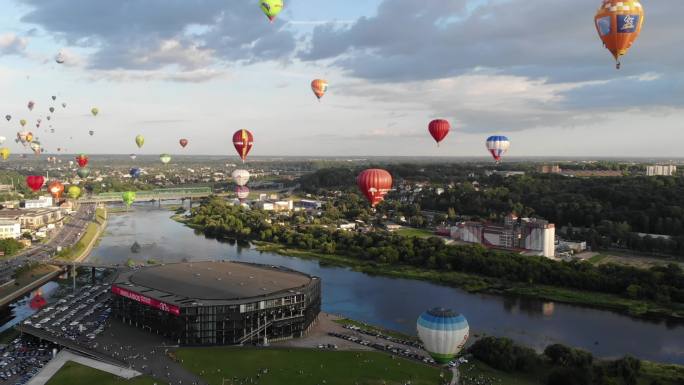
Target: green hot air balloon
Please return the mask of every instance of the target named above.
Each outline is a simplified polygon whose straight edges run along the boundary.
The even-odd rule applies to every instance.
[[[122,194],[122,201],[129,209],[131,205],[132,205],[136,198],[136,193],[132,191],[127,191],[123,193]]]
[[[161,154],[160,157],[160,161],[164,164],[168,164],[171,160],[171,156],[168,154]]]
[[[260,5],[261,9],[271,22],[273,22],[277,16],[283,9],[283,0],[261,0]]]
[[[140,148],[142,148],[145,142],[145,138],[141,135],[137,135],[135,139],[136,145]]]
[[[83,179],[87,178],[90,174],[90,169],[85,167],[78,169],[77,174],[78,176]]]
[[[67,193],[70,198],[75,200],[79,198],[81,194],[81,189],[77,186],[73,185],[68,188]]]

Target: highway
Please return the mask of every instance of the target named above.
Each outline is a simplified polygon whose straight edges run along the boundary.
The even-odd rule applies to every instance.
[[[20,253],[17,255],[6,260],[0,267],[0,283],[6,282],[11,278],[15,270],[29,263],[46,262],[56,254],[59,247],[65,248],[74,245],[80,238],[89,223],[95,219],[95,204],[81,204],[76,212],[70,216],[70,220],[46,243],[29,249]]]

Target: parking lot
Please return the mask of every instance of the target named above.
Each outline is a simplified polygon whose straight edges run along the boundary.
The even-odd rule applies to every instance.
[[[11,384],[22,385],[28,382],[53,356],[53,350],[57,347],[51,343],[25,336],[21,338],[17,338],[5,346],[0,346],[0,384]]]
[[[43,331],[58,339],[65,339],[86,347],[92,347],[94,338],[104,331],[105,324],[111,312],[110,285],[89,285],[82,287],[76,294],[70,294],[40,311],[22,323],[22,327],[38,329]]]

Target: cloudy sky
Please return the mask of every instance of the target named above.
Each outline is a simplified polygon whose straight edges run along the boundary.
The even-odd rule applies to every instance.
[[[684,1],[643,1],[646,13],[643,33],[617,72],[592,23],[599,0],[348,0],[344,1],[286,0],[284,12],[270,25],[255,0],[5,0],[0,19],[0,115],[12,115],[12,121],[0,121],[0,135],[13,139],[23,117],[49,152],[61,147],[70,152],[107,153],[174,153],[235,155],[230,138],[235,130],[246,127],[256,135],[253,155],[344,155],[463,156],[484,155],[484,138],[495,133],[510,136],[512,156],[681,156],[680,143],[684,138],[684,59],[680,49]],[[453,129],[439,149],[427,133],[427,122],[438,117],[450,119]],[[319,104],[308,86],[318,76],[331,82],[328,93]],[[143,150],[138,151],[133,139],[139,133],[148,138]],[[182,151],[177,139],[187,137],[191,144]],[[60,51],[66,60],[61,66],[53,60]],[[58,108],[50,121],[45,120],[50,106]],[[37,103],[33,113],[25,107],[29,99]],[[95,105],[102,112],[95,118],[88,113]],[[21,148],[9,139],[6,144],[17,153]],[[37,118],[44,119],[40,128],[35,128]]]

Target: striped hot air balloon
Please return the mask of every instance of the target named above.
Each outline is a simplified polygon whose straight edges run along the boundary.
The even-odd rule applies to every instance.
[[[243,162],[245,161],[254,144],[254,140],[253,136],[251,132],[245,129],[242,129],[235,132],[233,136],[233,143],[236,150],[241,158]]]
[[[503,155],[507,152],[510,147],[510,143],[509,139],[505,136],[490,136],[486,141],[486,145],[487,149],[498,163]]]
[[[449,134],[450,128],[450,124],[447,120],[441,119],[437,119],[430,122],[428,128],[429,132],[434,139],[438,144],[445,139],[445,137]]]
[[[464,316],[449,309],[439,308],[434,308],[421,314],[417,321],[417,329],[418,335],[424,345],[425,349],[433,358],[437,363],[444,364],[452,360],[462,350],[466,343],[469,336],[469,326],[467,321]]]
[[[311,87],[314,94],[315,94],[319,101],[324,96],[327,91],[328,87],[328,83],[326,80],[320,79],[316,79],[311,82]]]

